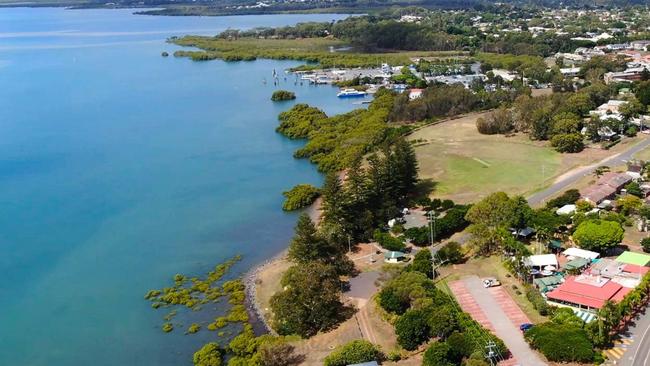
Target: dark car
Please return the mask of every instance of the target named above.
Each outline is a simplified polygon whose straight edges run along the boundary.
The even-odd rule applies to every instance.
[[[519,326],[521,327],[519,327],[522,332],[525,332],[533,327],[533,324],[529,323],[524,323]]]

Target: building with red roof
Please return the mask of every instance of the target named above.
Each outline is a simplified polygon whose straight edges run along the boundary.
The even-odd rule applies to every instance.
[[[560,305],[589,310],[600,309],[606,301],[612,301],[617,302],[623,299],[632,289],[623,286],[609,279],[599,276],[581,275],[567,277],[564,283],[552,291],[546,294],[548,301]]]

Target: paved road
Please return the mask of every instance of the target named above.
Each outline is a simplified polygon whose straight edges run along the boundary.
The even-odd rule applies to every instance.
[[[476,300],[480,307],[494,327],[495,332],[498,337],[504,341],[507,347],[521,366],[544,366],[547,364],[542,361],[536,353],[530,349],[521,332],[508,317],[502,308],[488,290],[484,288],[480,279],[476,276],[472,276],[464,279],[466,288]]]
[[[646,310],[645,314],[640,316],[635,325],[630,327],[624,336],[634,341],[626,347],[625,351],[620,360],[616,360],[616,365],[629,366],[643,366],[650,365],[650,305]]]
[[[650,138],[643,134],[640,135],[644,137],[643,140],[622,152],[602,160],[595,164],[577,169],[549,187],[528,197],[528,201],[531,205],[535,205],[543,203],[551,197],[561,193],[568,189],[583,177],[593,173],[597,167],[605,165],[606,166],[615,166],[623,164],[627,161],[631,160],[634,155],[640,151],[650,146]]]

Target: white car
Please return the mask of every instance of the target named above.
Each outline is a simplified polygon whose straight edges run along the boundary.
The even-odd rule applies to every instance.
[[[483,279],[483,284],[485,288],[500,286],[502,284],[495,278],[485,278],[487,279]]]

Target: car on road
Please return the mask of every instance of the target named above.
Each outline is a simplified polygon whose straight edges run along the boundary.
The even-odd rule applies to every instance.
[[[486,278],[484,279],[483,280],[483,286],[486,288],[499,286],[502,284],[495,278]]]

